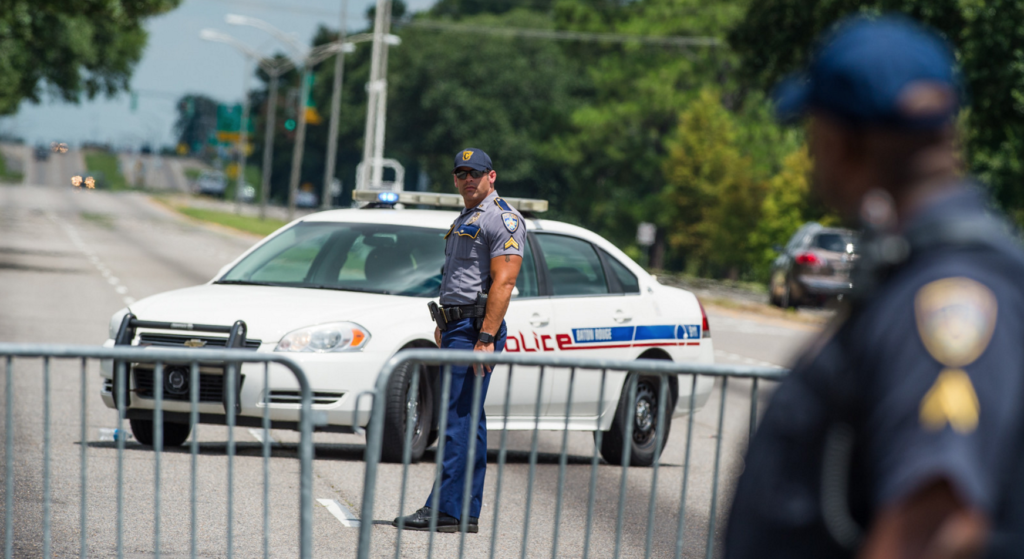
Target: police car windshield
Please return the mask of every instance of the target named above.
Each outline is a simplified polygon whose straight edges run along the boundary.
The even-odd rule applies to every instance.
[[[281,233],[252,252],[220,279],[217,283],[267,285],[290,287],[329,289],[423,297],[438,297],[444,256],[444,230],[381,224],[347,223],[314,223],[302,222]]]

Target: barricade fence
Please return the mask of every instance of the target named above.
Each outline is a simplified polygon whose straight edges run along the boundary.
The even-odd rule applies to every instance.
[[[742,396],[730,388],[730,381],[749,382],[749,418],[738,436],[740,443],[755,432],[761,381],[778,381],[788,373],[784,369],[670,362],[661,360],[619,361],[510,354],[487,354],[453,350],[417,349],[401,351],[387,363],[377,379],[368,427],[358,557],[410,556],[402,541],[415,538],[416,549],[425,549],[425,555],[487,557],[638,556],[642,546],[644,557],[715,557],[724,432],[728,399]],[[454,367],[489,365],[502,373],[489,379],[489,392],[503,391],[500,438],[493,483],[488,477],[479,530],[490,528],[490,541],[467,540],[474,462],[483,393],[483,377],[472,373],[472,399],[468,433],[454,433],[467,441],[457,542],[448,535],[436,536],[451,389]],[[380,506],[400,518],[417,510],[430,492],[430,529],[424,534],[391,528],[374,528],[374,508],[396,481],[389,473],[387,491],[378,486],[381,456],[394,456],[394,428],[388,433],[385,414],[395,417],[386,396],[394,392],[396,374],[406,379],[401,464],[397,506],[389,499]],[[693,463],[700,463],[694,451],[695,411],[711,394],[713,385],[718,392],[711,404],[717,404],[710,495],[706,519],[706,537],[695,546],[686,540],[688,517],[700,521],[702,516],[686,506]],[[662,455],[674,411],[688,409],[680,485],[659,485]],[[436,442],[432,463],[412,466],[414,442],[423,436],[422,391],[438,392]],[[534,495],[545,482],[539,472],[541,431],[561,430],[549,436],[560,438],[552,503]],[[524,483],[521,464],[509,465],[510,427],[531,434]],[[578,440],[570,468],[570,431],[593,431],[594,443],[590,459],[580,459]],[[510,467],[515,467],[514,495],[502,494]],[[531,405],[527,428],[523,423],[524,399]],[[414,495],[410,495],[411,477],[420,481]],[[602,464],[601,456],[617,458],[613,464]],[[578,481],[584,470],[590,478],[585,485]],[[606,507],[616,500],[613,520]],[[636,521],[638,510],[646,513],[646,521]],[[678,496],[678,509],[665,507]],[[618,499],[611,499],[607,488],[613,487]],[[585,502],[576,492],[585,486]],[[637,465],[651,465],[636,475]],[[609,476],[618,473],[618,483]]]
[[[237,426],[242,363],[262,364],[263,386],[268,386],[271,364],[282,366],[294,376],[301,398],[298,423],[299,492],[297,541],[285,554],[312,557],[312,499],[313,426],[311,389],[303,370],[285,355],[232,349],[164,349],[121,346],[110,348],[88,346],[0,344],[0,363],[4,368],[4,558],[67,556],[122,556],[127,553],[125,540],[126,520],[138,525],[139,508],[152,503],[152,542],[133,542],[135,547],[160,558],[163,534],[161,529],[162,507],[176,510],[175,523],[180,525],[180,516],[188,515],[188,529],[174,531],[179,539],[185,533],[189,539],[187,553],[194,558],[200,550],[197,536],[206,525],[224,523],[224,533],[211,534],[207,547],[216,546],[215,554],[231,558],[235,552],[235,466],[236,444],[233,427]],[[89,364],[109,359],[113,365],[111,392],[119,410],[127,410],[128,399],[141,397],[138,375],[132,384],[128,376],[148,367],[150,386],[145,394],[151,398],[152,446],[152,497],[143,492],[136,478],[129,480],[133,494],[126,495],[125,414],[117,413],[117,429],[113,437],[117,453],[112,465],[108,454],[97,456],[95,441],[90,441],[89,408],[99,405],[96,392],[87,388],[100,378]],[[226,476],[220,480],[202,477],[198,467],[200,415],[200,367],[222,368],[223,418],[227,428]],[[188,472],[188,498],[186,507],[180,484],[162,488],[161,478],[173,473],[179,482],[183,472],[162,472],[165,437],[182,438],[180,423],[166,423],[165,367],[178,369],[179,384],[187,377],[189,413],[175,412],[192,426]],[[67,424],[75,404],[68,395],[76,391],[69,380],[77,375],[79,420],[78,494],[52,495],[52,416],[57,415],[60,426]],[[262,546],[263,557],[270,557],[271,425],[268,389],[264,391],[262,410]],[[15,387],[15,368],[20,382],[33,374],[41,375],[42,393],[38,419]],[[222,489],[227,494],[223,517],[209,510],[205,494]],[[26,454],[39,446],[29,438],[38,426],[41,430],[41,464],[27,464]],[[55,551],[52,531],[55,502],[60,506],[60,548]],[[62,384],[53,386],[51,369],[60,363]],[[96,467],[104,480],[115,478],[115,483],[95,488]],[[62,492],[75,487],[72,481],[63,477],[56,480]],[[39,360],[37,374],[22,366],[24,361]],[[132,461],[131,476],[141,476],[136,461]],[[169,488],[176,502],[161,502]],[[72,503],[77,498],[79,506],[75,525]],[[57,464],[62,473],[72,467],[63,461]],[[114,529],[113,543],[104,531]],[[14,417],[17,398],[21,415]],[[67,370],[67,365],[78,368],[77,374]],[[71,536],[77,528],[77,546]],[[176,550],[173,555],[182,556],[186,550]],[[150,468],[149,461],[142,461],[142,468]]]

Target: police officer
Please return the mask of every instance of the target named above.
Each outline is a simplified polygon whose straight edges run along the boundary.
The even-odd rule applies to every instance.
[[[752,441],[736,490],[725,541],[727,559],[820,557],[905,558],[1024,557],[1024,515],[1021,510],[1024,379],[1024,255],[977,186],[962,175],[954,121],[962,98],[956,63],[947,45],[935,34],[906,19],[894,16],[843,21],[823,43],[804,75],[784,83],[775,94],[780,117],[808,116],[808,141],[814,161],[813,184],[817,194],[848,221],[861,221],[864,231],[854,278],[854,297],[779,386]]]
[[[502,199],[494,188],[496,173],[487,154],[478,148],[468,148],[456,154],[454,164],[454,183],[463,199],[465,207],[446,235],[445,261],[440,292],[440,308],[431,310],[436,322],[435,339],[439,347],[491,353],[503,351],[506,338],[504,318],[521,265],[526,238],[526,227],[521,214]],[[472,490],[467,531],[477,532],[482,501],[487,449],[486,424],[483,406],[490,378],[489,366],[467,367],[453,366],[440,490],[437,502],[437,529],[441,532],[458,532],[462,512],[473,397],[473,373],[483,377],[472,477]],[[404,519],[404,528],[414,530],[429,530],[433,493],[424,507]],[[399,526],[399,518],[392,525]]]

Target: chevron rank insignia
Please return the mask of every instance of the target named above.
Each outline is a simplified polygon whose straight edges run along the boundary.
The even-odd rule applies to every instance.
[[[947,422],[954,431],[963,434],[968,434],[974,431],[977,426],[979,414],[979,400],[969,377],[963,369],[945,369],[939,375],[935,382],[922,399],[919,410],[920,424],[928,430],[937,431],[943,429]]]
[[[510,238],[505,242],[504,247],[506,249],[511,248],[509,247],[514,248],[518,250],[520,248],[518,243],[516,242],[514,238],[510,236]]]
[[[510,212],[502,213],[502,220],[504,225],[509,232],[514,232],[518,229],[519,225],[519,221],[518,217],[514,214]]]

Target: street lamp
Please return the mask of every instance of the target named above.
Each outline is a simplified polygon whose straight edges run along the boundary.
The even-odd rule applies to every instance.
[[[309,95],[309,77],[313,67],[334,54],[350,52],[354,52],[355,48],[354,43],[373,40],[374,34],[360,34],[337,41],[317,46],[307,51],[302,51],[292,37],[286,34],[269,23],[252,17],[236,15],[228,15],[225,21],[230,24],[252,26],[267,32],[288,45],[296,56],[294,62],[296,66],[304,66],[298,111],[298,118],[289,185],[288,200],[288,220],[294,219],[295,205],[295,198],[300,178],[306,130],[306,101]],[[336,135],[337,115],[340,104],[340,79],[335,78],[335,92],[332,98],[332,137]],[[389,35],[386,40],[392,43],[401,42],[397,36]],[[329,158],[328,164],[333,167],[333,158]],[[324,194],[330,185],[324,184]],[[339,98],[336,106],[333,97]]]
[[[269,187],[272,170],[272,156],[274,129],[276,117],[276,104],[279,77],[295,65],[288,59],[280,60],[266,59],[256,51],[227,34],[211,29],[205,29],[200,32],[200,37],[205,40],[227,44],[242,52],[247,58],[256,63],[266,72],[270,81],[270,91],[268,101],[268,116],[265,131],[265,138],[261,177],[260,218],[265,220],[267,202],[269,195]],[[244,184],[245,153],[244,148],[247,139],[247,125],[249,108],[248,99],[248,91],[249,67],[246,69],[243,113],[240,134],[241,145],[239,156],[239,174],[236,190],[236,201],[239,205]]]

